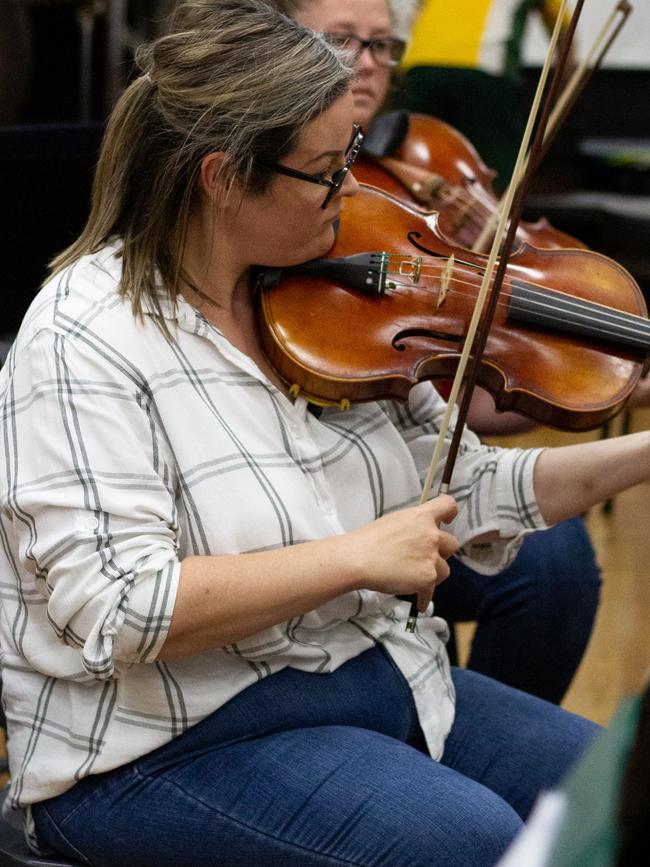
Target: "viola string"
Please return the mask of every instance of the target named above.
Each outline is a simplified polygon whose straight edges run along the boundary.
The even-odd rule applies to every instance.
[[[619,310],[575,296],[566,295],[531,281],[523,281],[518,278],[507,278],[507,285],[511,285],[513,280],[517,281],[516,287],[532,304],[552,310],[559,309],[567,313],[567,308],[572,306],[578,315],[585,315],[585,311],[592,305],[598,308],[598,316],[593,317],[594,322],[600,321],[599,317],[609,316],[618,319],[623,322],[643,323],[650,328],[650,321],[639,315]],[[407,279],[395,280],[391,277],[391,283],[404,288],[414,289],[421,288],[428,291],[428,284],[415,284]],[[462,280],[458,277],[451,277],[449,283],[458,286],[466,286],[475,288],[475,284],[468,280]],[[506,300],[498,302],[500,306],[513,307],[518,303],[516,298],[510,297]],[[566,306],[559,308],[554,308],[552,303],[554,299]],[[434,277],[436,273],[432,271],[424,275]],[[468,297],[474,293],[466,292],[460,292]],[[440,273],[444,270],[444,266],[439,266]],[[521,309],[526,309],[526,305],[522,305]],[[390,274],[398,272],[387,272]]]
[[[492,210],[484,203],[479,198],[476,194],[467,192],[461,185],[453,185],[445,183],[441,188],[442,192],[450,189],[459,191],[459,196],[447,198],[438,194],[430,200],[433,205],[438,199],[450,209],[456,208],[457,212],[461,212],[462,219],[457,228],[460,228],[468,222],[478,229],[482,228],[487,220],[495,213],[496,207]],[[466,205],[467,209],[463,211],[457,204]]]
[[[605,307],[593,312],[587,307],[582,307],[577,301],[561,299],[566,307],[553,306],[545,299],[540,301],[535,298],[527,305],[518,305],[516,301],[511,305],[511,310],[527,310],[534,306],[538,309],[548,311],[547,318],[556,321],[566,321],[566,316],[555,315],[558,313],[570,314],[572,321],[580,321],[604,335],[615,337],[624,333],[632,337],[643,337],[647,338],[650,334],[650,323],[642,317]],[[589,301],[584,304],[589,305]]]
[[[465,204],[471,209],[482,209],[484,218],[490,216],[496,209],[496,200],[493,208],[482,202],[478,195],[460,184],[455,184],[445,181],[436,192],[437,196],[447,203],[454,204],[458,202]],[[471,215],[471,210],[466,213]],[[448,198],[444,197],[446,193]]]
[[[548,297],[557,299],[563,302],[574,301],[575,305],[588,304],[599,304],[578,297],[564,294],[545,285],[526,278],[514,276],[505,276],[503,285],[512,286],[513,280],[521,290],[530,291],[536,290],[542,293],[547,293]],[[414,286],[413,281],[409,282],[409,275],[394,268],[396,264],[409,266],[413,262],[410,257],[399,254],[386,254],[384,260],[387,265],[386,275],[390,275],[391,282],[399,283],[404,286]],[[418,272],[419,280],[423,277],[436,277],[448,267],[449,259],[445,257],[416,257],[414,259],[419,259],[420,265]],[[480,282],[484,273],[481,265],[465,261],[461,259],[455,259],[455,269],[471,273],[471,269],[475,269],[476,278]],[[622,315],[637,316],[624,311],[619,311],[606,305],[601,305],[604,310],[616,312]],[[470,280],[460,281],[469,286],[475,286]],[[392,275],[400,275],[401,281],[394,280]],[[449,282],[459,279],[452,275]],[[644,317],[638,317],[644,321]]]
[[[622,314],[631,317],[628,321],[623,320],[619,322],[615,321],[618,315],[618,311],[611,311],[613,321],[608,321],[606,315],[599,317],[591,316],[583,311],[578,311],[570,321],[576,322],[580,321],[591,328],[593,333],[589,335],[575,335],[576,339],[582,336],[620,341],[621,337],[626,336],[644,341],[650,344],[650,323],[640,317],[636,317],[632,314]],[[552,330],[553,323],[560,323],[564,324],[568,321],[566,316],[557,314],[567,312],[547,304],[543,304],[535,301],[528,305],[518,304],[515,298],[509,302],[499,301],[497,305],[514,313],[521,311],[530,311],[531,307],[545,308],[551,312],[547,314],[542,326]],[[422,302],[420,306],[430,315],[435,316],[435,310],[431,310],[431,305]],[[460,290],[450,290],[449,294],[471,294]]]
[[[454,203],[458,202],[467,206],[468,210],[466,210],[464,215],[470,218],[479,226],[496,211],[496,205],[492,208],[485,203],[473,192],[467,191],[462,187],[458,186],[455,188],[460,190],[460,194],[454,201]]]
[[[515,312],[533,309],[544,310],[549,321],[566,322],[567,314],[604,333],[616,336],[617,332],[626,332],[631,336],[646,337],[650,336],[650,321],[639,315],[621,311],[576,297],[556,293],[557,301],[564,306],[553,305],[553,290],[530,282],[526,286],[520,281],[516,288],[521,292],[521,301],[526,300],[528,304],[523,304],[514,297],[497,301],[497,307]],[[451,276],[449,283],[448,294],[475,296],[475,292],[464,291],[456,287],[463,286],[476,288],[472,282]],[[429,291],[431,287],[426,284],[416,284],[407,280],[394,280],[390,282],[402,289]],[[598,309],[593,311],[591,305],[595,305]],[[435,276],[432,272],[425,276]],[[509,278],[507,283],[511,283],[513,278]],[[441,273],[444,266],[440,266]],[[426,305],[429,310],[431,305]],[[606,326],[610,326],[609,332]]]
[[[519,311],[527,312],[534,308],[545,310],[545,320],[541,326],[552,328],[553,323],[579,322],[589,326],[594,332],[592,336],[610,337],[614,340],[623,336],[636,337],[647,341],[650,340],[650,323],[646,320],[633,314],[627,314],[611,309],[605,309],[597,315],[593,315],[583,309],[577,308],[574,312],[533,299],[528,305],[518,303],[517,299],[512,298],[508,301],[497,301],[498,306],[514,313]],[[449,290],[449,294],[463,294],[474,297],[474,293],[462,292],[462,290]],[[428,312],[435,313],[430,306],[423,303],[422,307],[427,307]],[[567,313],[573,314],[568,318]]]
[[[476,193],[468,191],[463,185],[445,182],[432,194],[430,202],[433,206],[438,200],[450,209],[454,208],[461,213],[462,220],[459,228],[466,224],[466,219],[480,230],[488,219],[496,212],[496,201],[493,208],[482,201]],[[465,211],[457,205],[466,205]]]

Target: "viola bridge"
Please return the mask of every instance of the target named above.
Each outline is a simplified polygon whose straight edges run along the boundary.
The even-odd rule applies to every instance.
[[[450,282],[452,278],[455,261],[455,256],[452,254],[448,259],[441,274],[439,291],[436,303],[436,310],[439,310],[443,306],[449,290]]]

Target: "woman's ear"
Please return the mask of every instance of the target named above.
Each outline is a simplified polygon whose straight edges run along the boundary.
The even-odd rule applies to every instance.
[[[206,155],[201,162],[200,171],[200,188],[202,193],[214,201],[225,203],[225,199],[227,195],[227,186],[224,182],[222,171],[225,159],[225,154],[219,151],[215,151]]]

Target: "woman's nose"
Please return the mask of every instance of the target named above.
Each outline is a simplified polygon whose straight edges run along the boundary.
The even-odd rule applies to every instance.
[[[359,183],[354,176],[353,171],[349,171],[347,174],[341,189],[342,196],[354,196],[359,190]]]

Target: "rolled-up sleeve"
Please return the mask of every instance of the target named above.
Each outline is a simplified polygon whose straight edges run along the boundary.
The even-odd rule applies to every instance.
[[[39,594],[45,599],[47,622],[60,642],[78,650],[81,669],[93,678],[104,679],[119,675],[120,665],[154,660],[169,629],[180,570],[174,472],[170,453],[154,417],[155,409],[143,380],[129,363],[117,364],[110,352],[49,330],[43,330],[18,354],[5,405],[5,444],[8,485],[4,507],[6,533],[13,538],[9,547],[18,553],[23,595]]]
[[[476,435],[465,428],[453,473],[450,492],[457,500],[459,513],[450,528],[460,541],[461,549],[458,556],[479,572],[494,574],[507,566],[515,556],[523,538],[527,533],[548,527],[541,515],[534,493],[533,476],[535,462],[542,449],[498,448],[482,444]],[[413,456],[421,482],[425,481],[446,405],[430,383],[422,383],[411,390],[409,401],[407,405],[387,404],[387,408]],[[432,496],[437,493],[451,436],[448,432],[447,441],[432,489]],[[501,541],[488,544],[474,541],[488,534],[497,534]],[[457,416],[454,411],[451,432]]]

